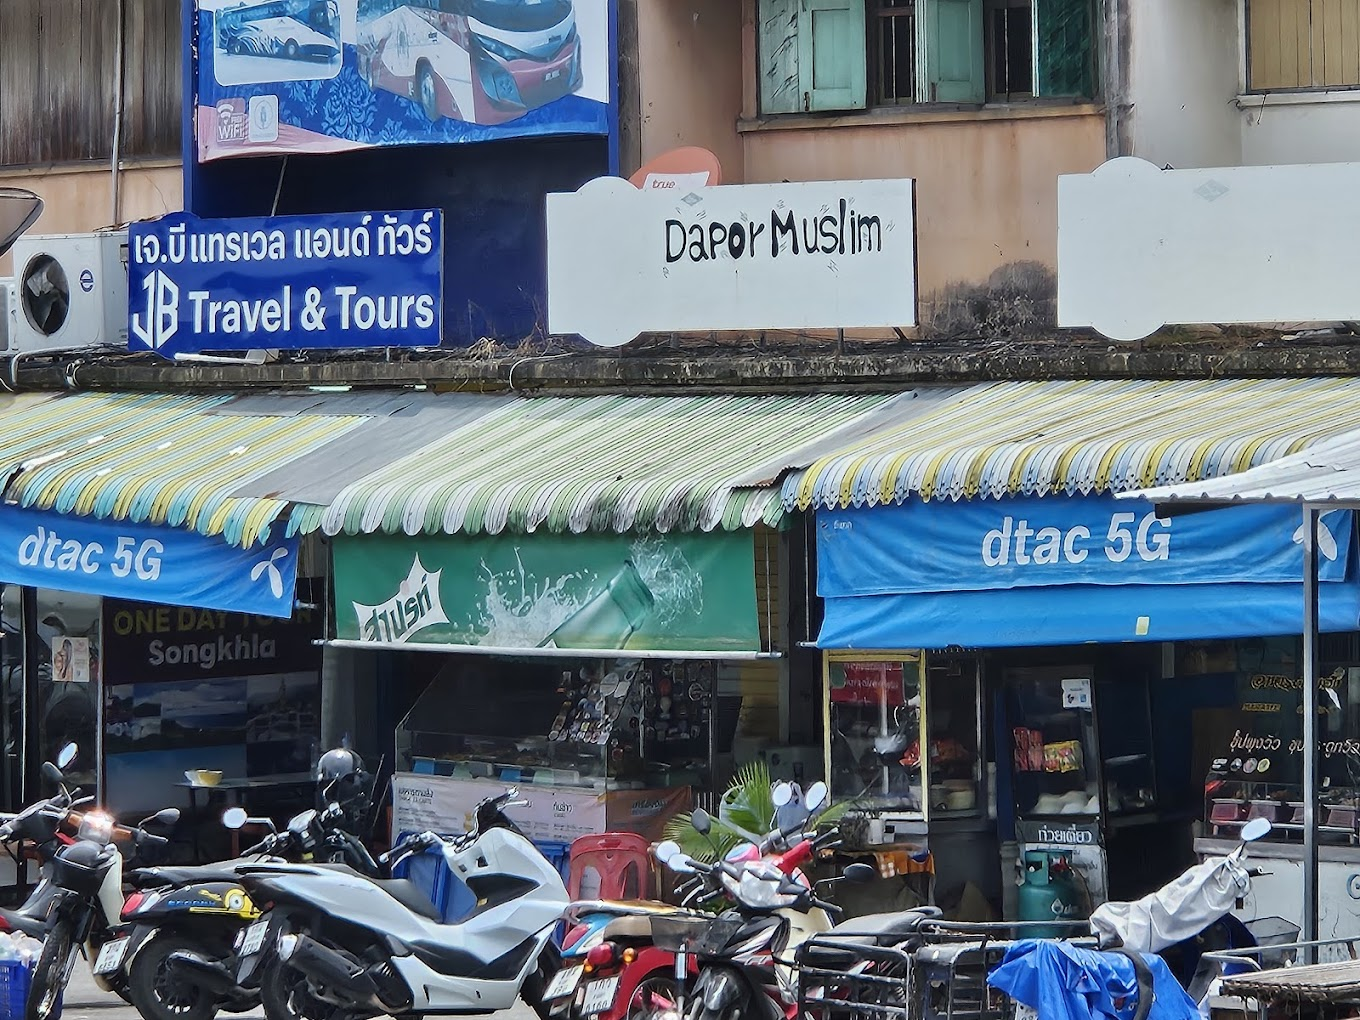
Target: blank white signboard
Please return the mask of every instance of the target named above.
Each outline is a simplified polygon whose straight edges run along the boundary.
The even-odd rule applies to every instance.
[[[578,334],[596,346],[619,346],[648,331],[831,328],[913,326],[917,322],[913,183],[911,179],[723,186],[690,190],[639,190],[620,178],[596,178],[574,193],[547,196],[549,329],[555,334]]]
[[[1163,325],[1343,321],[1360,319],[1360,290],[1354,283],[1354,257],[1360,242],[1360,164],[1329,164],[1164,171],[1141,159],[1123,157],[1107,162],[1091,174],[1059,176],[1058,320],[1061,327],[1089,326],[1115,340],[1146,338]]]

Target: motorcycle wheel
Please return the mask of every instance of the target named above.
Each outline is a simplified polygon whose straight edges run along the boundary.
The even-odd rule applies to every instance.
[[[653,975],[642,980],[634,992],[626,1014],[626,1020],[648,1020],[660,1011],[653,1001],[653,995],[673,1005],[678,996],[678,987],[673,977]]]
[[[560,953],[552,942],[548,942],[541,954],[536,967],[525,980],[520,991],[520,998],[535,1011],[540,1020],[550,1020],[551,1014],[549,1005],[543,1001],[543,993],[553,978],[561,968],[562,963]]]
[[[217,1011],[218,1006],[214,996],[200,986],[175,981],[166,962],[170,954],[179,950],[202,951],[202,945],[174,934],[160,934],[136,955],[130,968],[128,988],[133,1004],[145,1020],[209,1020]]]
[[[64,991],[66,977],[74,954],[79,949],[73,942],[72,924],[68,919],[61,919],[56,922],[47,933],[40,956],[33,971],[25,1010],[26,1020],[52,1020],[57,1015],[59,1002]]]
[[[270,960],[261,978],[260,990],[263,1009],[267,1020],[341,1020],[350,1015],[338,1007],[318,1000],[309,993],[305,976],[275,958]]]

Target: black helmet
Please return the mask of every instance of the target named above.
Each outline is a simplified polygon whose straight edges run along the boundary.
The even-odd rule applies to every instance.
[[[320,800],[338,804],[350,811],[362,811],[368,792],[369,776],[364,767],[362,759],[355,751],[343,747],[329,750],[319,758],[316,768],[316,779],[318,787],[318,808],[325,808]]]

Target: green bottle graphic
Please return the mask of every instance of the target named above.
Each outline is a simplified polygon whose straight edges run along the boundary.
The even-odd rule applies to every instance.
[[[622,649],[643,624],[654,607],[654,597],[631,560],[626,560],[604,589],[554,630],[539,646],[546,648]]]

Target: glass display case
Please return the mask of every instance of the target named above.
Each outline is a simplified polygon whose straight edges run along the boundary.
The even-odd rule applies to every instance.
[[[397,732],[398,770],[419,774],[596,790],[660,788],[697,785],[707,782],[712,735],[713,666],[706,662],[625,662],[499,661],[493,681],[483,675],[487,665],[458,659],[447,666],[418,699]]]
[[[1238,704],[1230,734],[1226,727],[1216,744],[1205,784],[1204,828],[1209,836],[1234,839],[1242,823],[1261,816],[1274,823],[1266,841],[1301,841],[1304,825],[1302,713],[1302,681],[1294,674],[1264,672],[1242,673],[1238,679]],[[1360,742],[1353,737],[1360,717],[1360,667],[1349,665],[1323,665],[1319,670],[1318,765],[1318,825],[1321,841],[1331,844],[1360,843]]]
[[[828,653],[825,660],[827,731],[827,769],[834,802],[855,801],[857,810],[921,819],[975,816],[985,805],[980,678],[975,660],[928,659],[925,653]]]
[[[1095,680],[1089,667],[1045,667],[1007,669],[1004,684],[1005,713],[1011,741],[1011,786],[1017,820],[1116,821],[1156,809],[1155,775],[1147,684],[1128,681]]]

